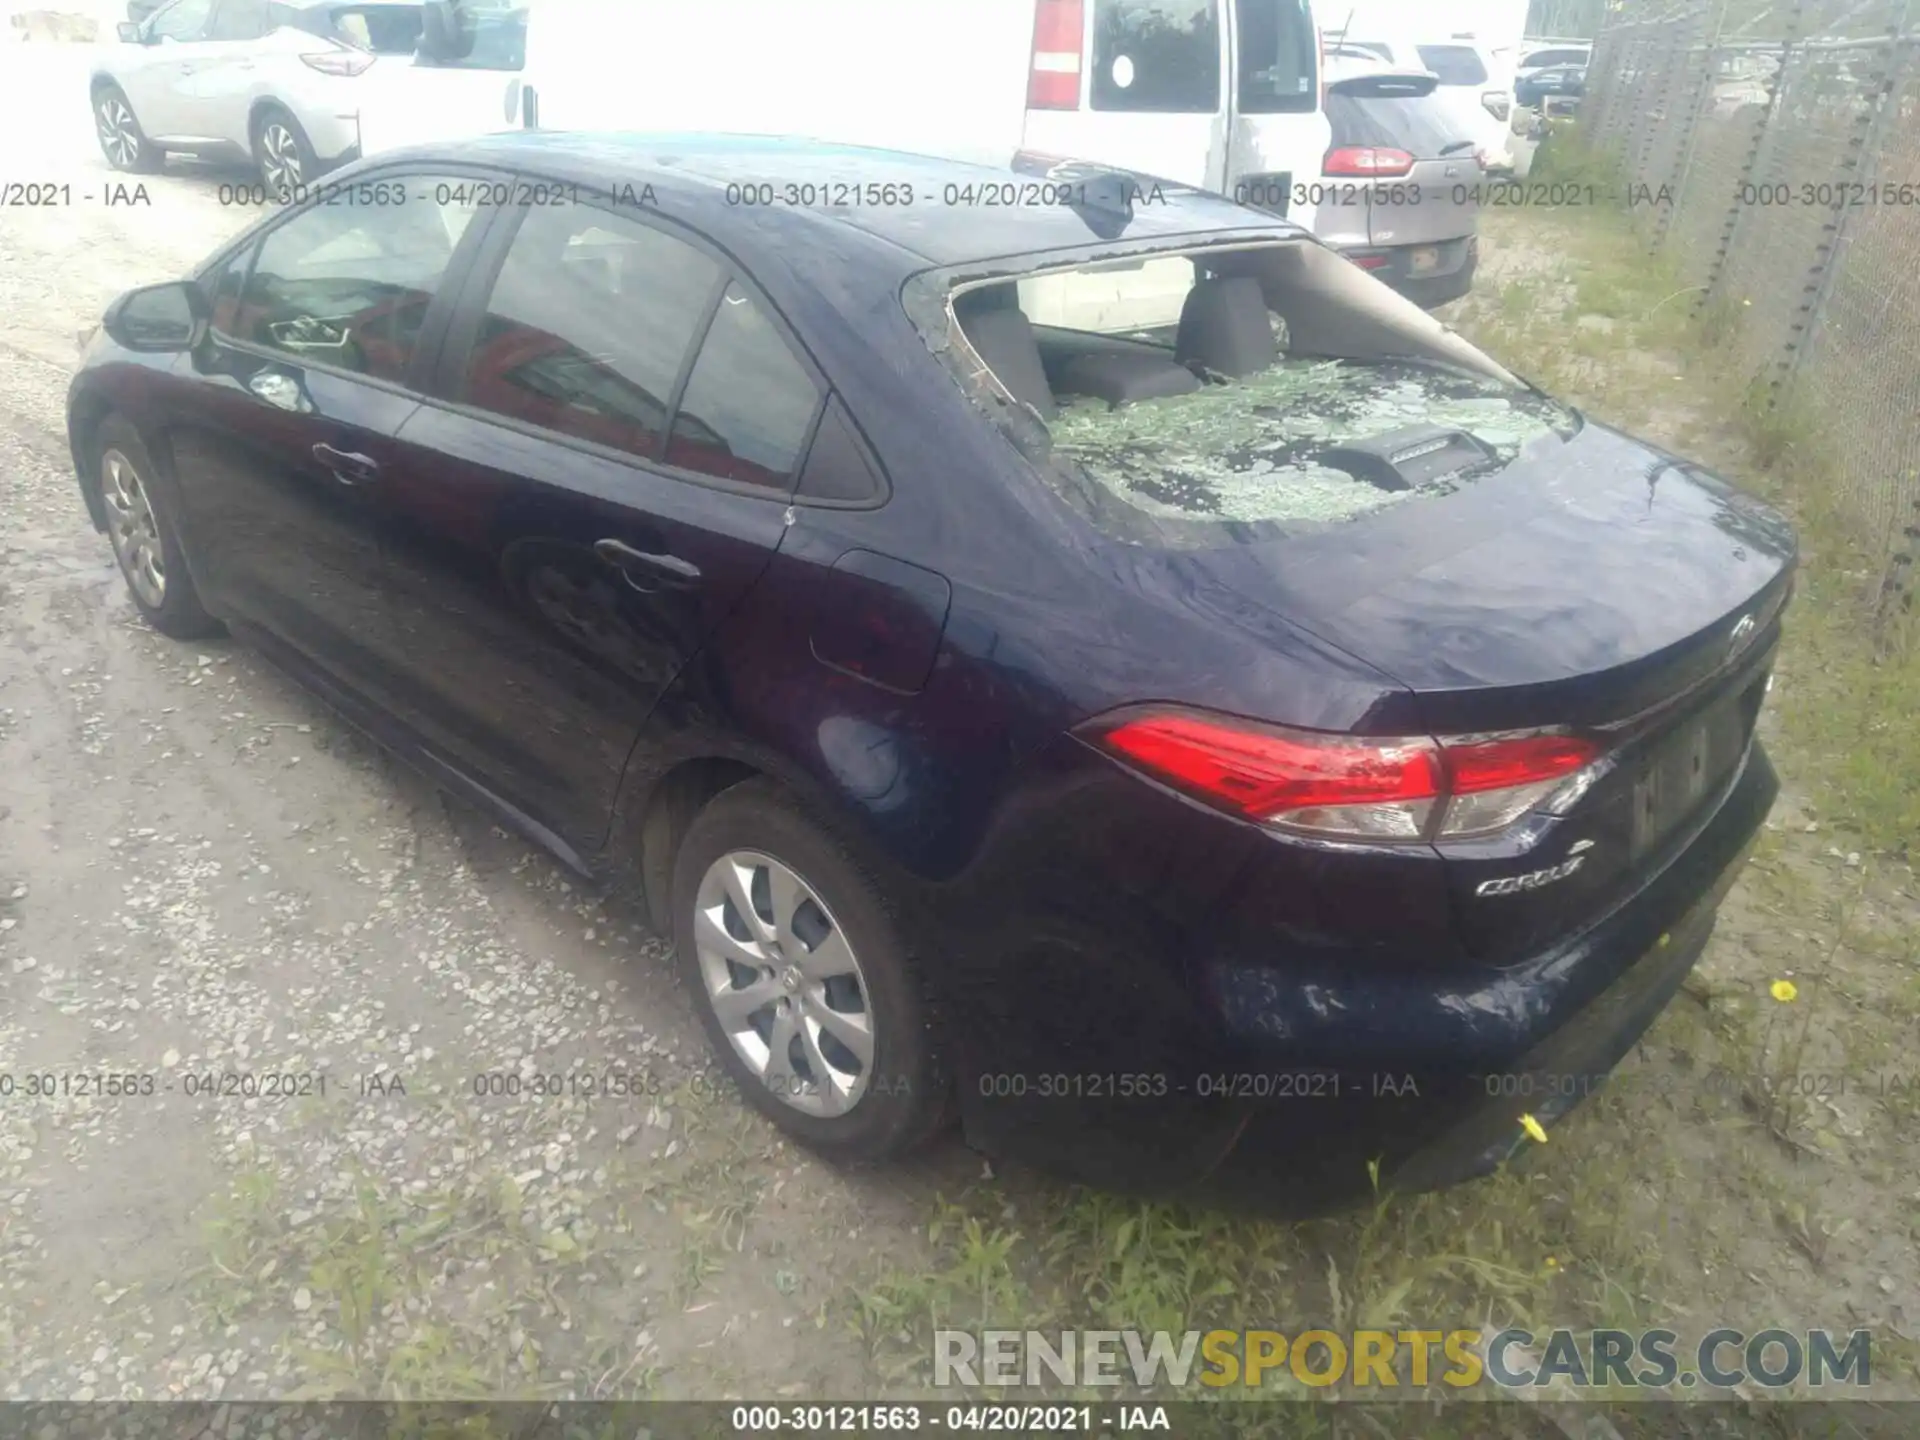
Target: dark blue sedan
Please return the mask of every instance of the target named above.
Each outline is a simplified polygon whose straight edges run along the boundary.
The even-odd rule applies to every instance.
[[[88,513],[111,540],[137,607],[167,635],[239,634],[414,764],[589,874],[635,884],[675,951],[716,1053],[750,1101],[796,1138],[843,1160],[898,1156],[958,1119],[973,1144],[1098,1184],[1311,1211],[1388,1184],[1429,1188],[1485,1171],[1597,1085],[1680,986],[1777,788],[1756,732],[1796,553],[1782,520],[1696,466],[1597,424],[1528,384],[1294,225],[1214,196],[1036,156],[999,168],[773,140],[533,135],[423,149],[356,166],[263,220],[185,281],[133,291],[111,306],[70,390],[71,447]]]

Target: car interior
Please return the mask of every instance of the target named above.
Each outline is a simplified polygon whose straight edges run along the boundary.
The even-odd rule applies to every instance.
[[[1210,380],[1242,378],[1269,367],[1280,358],[1279,344],[1260,282],[1252,276],[1205,276],[1199,278],[1186,295],[1171,341],[1148,332],[1112,336],[1055,326],[1034,326],[1022,308],[1013,282],[974,288],[955,297],[954,313],[970,345],[1015,399],[1032,407],[1044,420],[1055,417],[1061,397],[1087,397],[1104,401],[1111,407],[1194,392]]]

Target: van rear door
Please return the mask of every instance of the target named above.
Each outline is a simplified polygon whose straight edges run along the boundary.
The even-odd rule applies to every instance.
[[[1313,206],[1291,204],[1320,174],[1322,161],[1331,143],[1330,125],[1323,107],[1319,35],[1311,0],[1232,0],[1232,85],[1228,193],[1261,208],[1274,210],[1312,228]]]
[[[1330,133],[1320,105],[1320,48],[1311,0],[1037,0],[1025,140],[1031,150],[1108,164],[1235,196],[1285,214],[1295,185],[1317,176]]]
[[[1030,150],[1106,164],[1218,192],[1226,191],[1228,176],[1227,0],[1037,0],[1024,142]]]

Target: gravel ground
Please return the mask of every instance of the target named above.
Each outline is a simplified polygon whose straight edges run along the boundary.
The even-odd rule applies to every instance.
[[[979,1168],[956,1144],[884,1178],[837,1172],[787,1145],[702,1069],[704,1041],[642,919],[573,881],[545,855],[437,796],[243,648],[170,643],[141,624],[79,499],[65,446],[64,397],[80,329],[122,288],[175,276],[255,217],[219,203],[219,184],[247,178],[176,163],[119,205],[89,132],[80,47],[0,47],[0,87],[16,114],[48,115],[46,135],[11,128],[0,179],[72,185],[67,206],[0,209],[0,813],[0,1088],[0,1386],[4,1398],[562,1395],[860,1394],[867,1355],[833,1309],[868,1264],[912,1262],[917,1219],[929,1190]]]

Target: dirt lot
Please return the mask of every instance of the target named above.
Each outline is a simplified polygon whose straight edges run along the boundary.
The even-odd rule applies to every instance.
[[[1521,1170],[1464,1190],[1305,1226],[1262,1224],[995,1176],[955,1142],[885,1175],[839,1173],[785,1144],[704,1074],[697,1028],[643,922],[386,760],[244,649],[169,643],[141,626],[78,498],[64,444],[63,400],[79,329],[125,286],[174,276],[254,216],[218,201],[225,174],[179,166],[143,182],[147,204],[111,205],[86,120],[81,52],[0,48],[3,91],[47,121],[29,163],[16,132],[0,179],[72,184],[72,204],[0,211],[0,879],[0,1075],[89,1072],[157,1077],[155,1094],[0,1100],[0,1396],[25,1398],[859,1395],[924,1387],[933,1325],[1277,1326],[1380,1323],[1874,1328],[1876,1394],[1914,1394],[1920,1153],[1916,882],[1895,845],[1834,801],[1823,777],[1874,717],[1844,691],[1845,601],[1812,585],[1768,729],[1790,788],[1696,978],[1607,1094],[1575,1115]],[[1487,280],[1458,323],[1608,417],[1746,476],[1754,461],[1647,275],[1598,223],[1509,214],[1489,232]],[[476,1076],[592,1075],[609,1069],[646,1075],[639,1098],[482,1097]],[[327,1076],[325,1091],[290,1099],[190,1093],[215,1072]],[[1769,983],[1792,978],[1797,999],[1772,1001]]]

